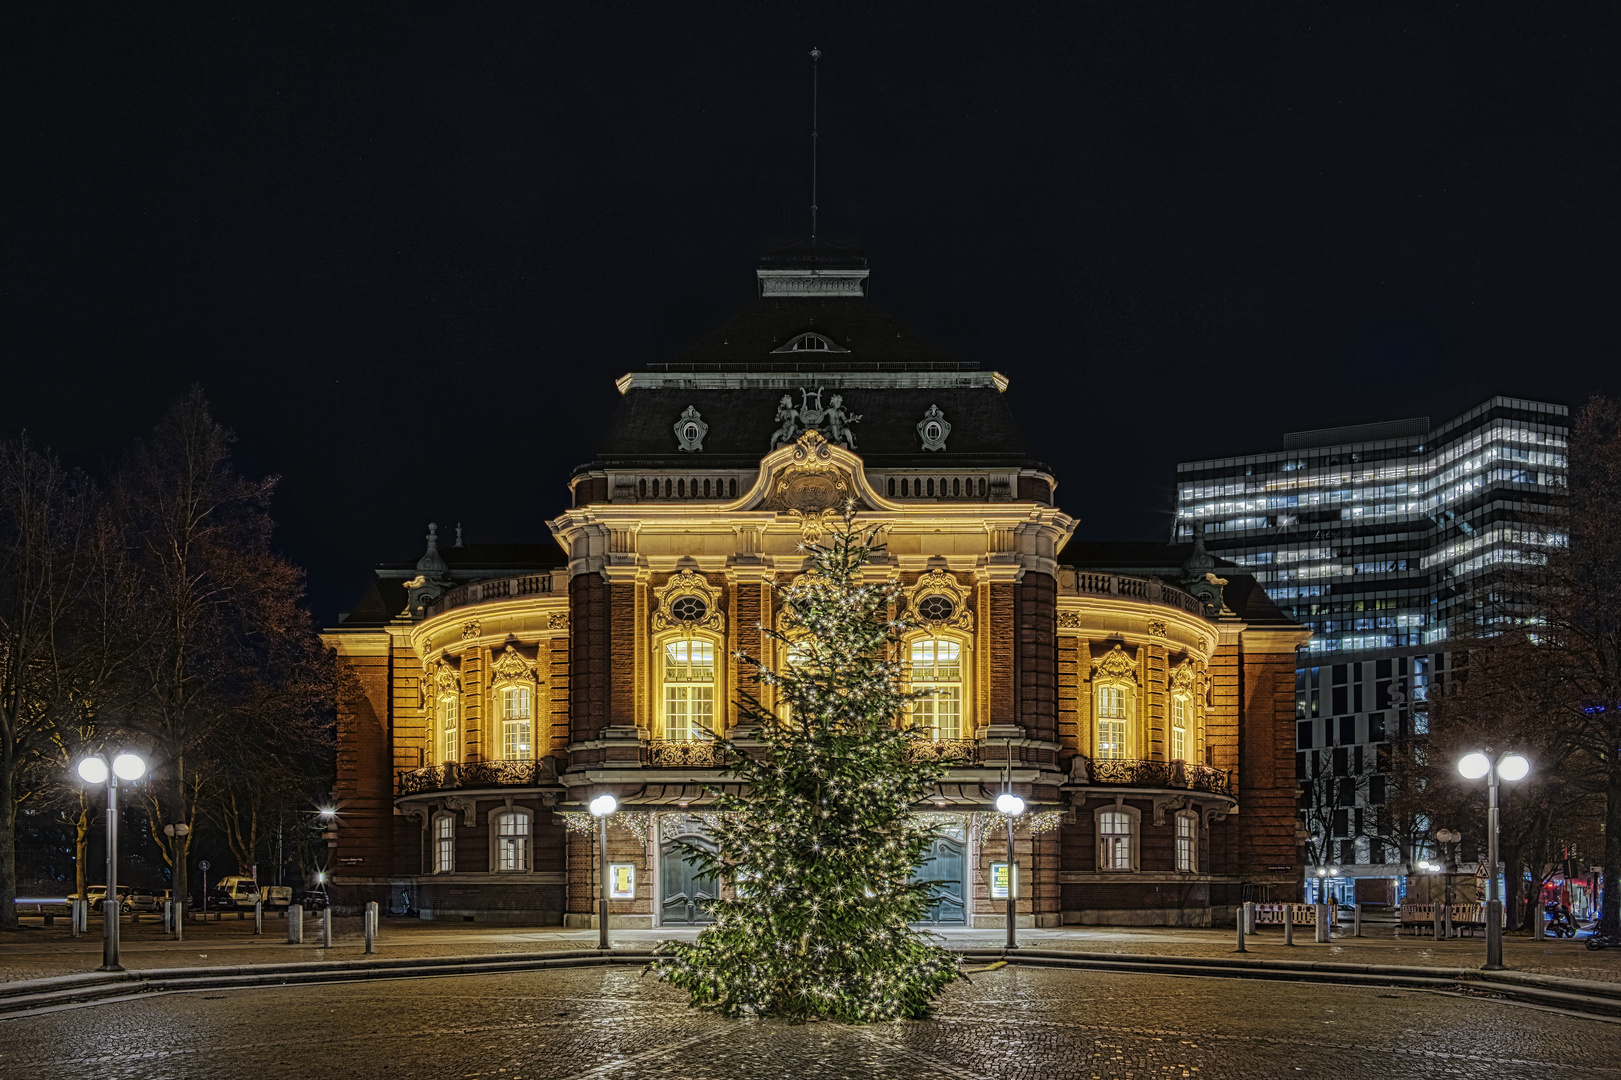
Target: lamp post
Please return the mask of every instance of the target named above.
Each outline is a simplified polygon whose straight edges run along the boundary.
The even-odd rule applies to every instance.
[[[610,948],[608,932],[609,906],[608,894],[609,890],[607,840],[607,817],[617,810],[617,799],[611,794],[603,794],[593,799],[589,806],[590,812],[599,819],[599,855],[600,879],[599,910],[599,950],[606,950]]]
[[[110,765],[104,756],[94,755],[81,759],[76,766],[79,776],[90,785],[105,784],[107,793],[106,840],[107,851],[106,892],[103,902],[104,944],[103,964],[97,970],[114,972],[124,970],[119,962],[120,906],[117,889],[118,807],[117,792],[119,778],[132,783],[147,772],[146,762],[137,754],[126,751],[114,757]]]
[[[1007,850],[1008,876],[1006,902],[1006,948],[1013,949],[1017,947],[1016,930],[1016,864],[1014,860],[1014,820],[1025,811],[1025,803],[1022,798],[1010,792],[1005,792],[997,797],[996,804],[997,811],[1005,816],[1007,824]]]
[[[1465,755],[1456,763],[1460,774],[1467,779],[1487,778],[1489,798],[1488,833],[1488,899],[1486,913],[1486,932],[1487,955],[1484,970],[1502,970],[1502,902],[1499,896],[1497,878],[1499,818],[1499,778],[1514,783],[1529,775],[1529,761],[1521,754],[1501,754],[1488,750]]]

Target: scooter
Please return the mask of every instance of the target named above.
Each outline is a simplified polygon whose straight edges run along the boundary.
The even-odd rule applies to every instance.
[[[1586,947],[1591,950],[1600,950],[1612,946],[1621,947],[1621,938],[1606,934],[1596,927],[1586,940]]]
[[[1576,936],[1576,927],[1568,909],[1558,904],[1550,903],[1545,905],[1545,912],[1547,923],[1547,932],[1558,938],[1570,938]]]

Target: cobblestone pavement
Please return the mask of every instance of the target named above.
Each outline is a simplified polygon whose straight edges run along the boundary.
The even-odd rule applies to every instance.
[[[686,1008],[683,995],[628,968],[597,968],[154,996],[0,1022],[0,1075],[12,1080],[190,1080],[262,1080],[267,1076],[320,1080],[482,1078],[486,1080],[704,1080],[939,1077],[960,1078],[1230,1078],[1378,1076],[1382,1080],[1470,1075],[1505,1079],[1577,1076],[1599,1080],[1621,1077],[1619,1026],[1481,999],[1410,991],[1011,967],[978,974],[945,993],[935,1019],[867,1027],[724,1020]]]
[[[188,926],[186,942],[169,941],[154,920],[122,926],[122,962],[131,969],[353,959],[362,955],[361,921],[357,918],[336,919],[333,949],[321,949],[318,922],[306,919],[305,946],[286,945],[284,921],[267,917],[264,937],[252,937],[252,920],[227,919]],[[595,947],[596,931],[514,927],[385,919],[381,926],[377,955],[384,958],[514,953]],[[1477,967],[1484,961],[1484,943],[1481,937],[1441,941],[1397,935],[1391,927],[1375,927],[1362,938],[1341,937],[1328,945],[1313,945],[1309,930],[1296,936],[1297,945],[1285,948],[1279,928],[1267,928],[1249,939],[1250,957],[1449,967]],[[1028,947],[1098,952],[1221,957],[1234,956],[1235,929],[1069,927],[1055,930],[1020,930],[1018,939]],[[63,918],[57,926],[0,935],[0,982],[91,971],[101,960],[100,922],[92,919],[90,934],[73,940]],[[1590,951],[1575,940],[1536,941],[1509,936],[1505,940],[1505,961],[1511,969],[1572,978],[1621,982],[1621,950]],[[949,930],[941,935],[951,947],[1002,948],[1004,931]],[[616,947],[646,949],[667,936],[693,936],[693,930],[616,931],[612,934]]]

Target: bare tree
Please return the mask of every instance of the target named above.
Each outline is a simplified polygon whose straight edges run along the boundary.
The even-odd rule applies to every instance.
[[[286,760],[322,744],[336,686],[336,666],[315,637],[302,604],[302,575],[271,549],[270,499],[276,478],[248,479],[238,475],[229,457],[233,436],[213,420],[201,391],[195,389],[163,418],[150,441],[135,451],[114,489],[143,603],[135,681],[128,699],[128,723],[151,739],[162,781],[149,788],[153,830],[171,867],[177,899],[186,895],[192,832],[206,808],[217,823],[222,816],[213,802],[251,802],[251,787],[281,779],[255,771],[269,745]],[[164,825],[185,826],[166,836]]]

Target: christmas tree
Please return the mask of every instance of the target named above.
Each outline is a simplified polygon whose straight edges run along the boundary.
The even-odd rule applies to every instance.
[[[936,993],[959,976],[955,956],[910,925],[924,917],[931,885],[910,880],[935,832],[913,811],[916,803],[934,791],[939,767],[908,752],[921,734],[904,726],[907,705],[921,695],[908,691],[897,655],[905,620],[897,617],[899,584],[863,581],[863,569],[876,550],[874,533],[860,531],[847,511],[843,526],[812,552],[810,570],[780,592],[784,610],[778,628],[764,631],[789,657],[781,668],[742,656],[776,692],[777,709],[768,711],[753,694],[742,697],[745,721],[759,728],[752,755],[727,742],[732,774],[746,782],[746,795],[719,795],[711,829],[716,852],[688,849],[722,884],[722,897],[711,904],[712,922],[692,944],[665,942],[651,970],[690,993],[692,1004],[730,1016],[749,1015],[865,1022],[925,1016]]]

